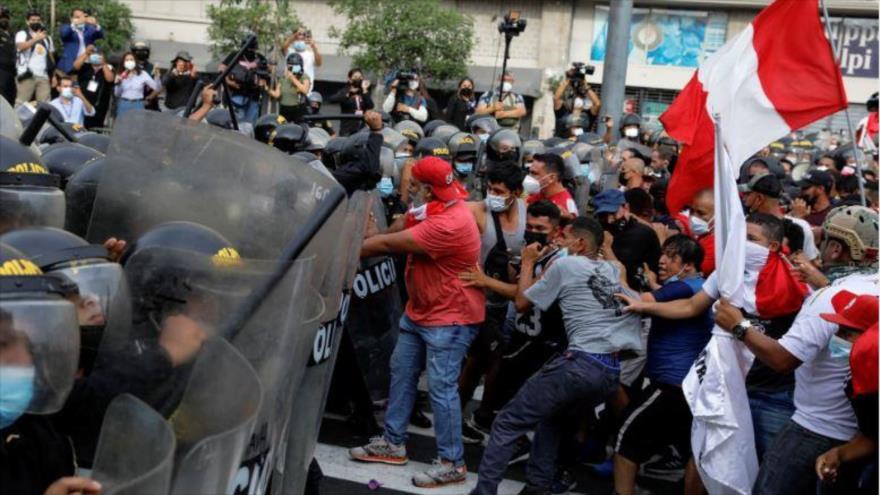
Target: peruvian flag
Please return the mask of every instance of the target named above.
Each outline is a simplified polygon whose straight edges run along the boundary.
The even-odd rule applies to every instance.
[[[703,63],[688,84],[660,119],[669,135],[685,145],[667,190],[667,204],[671,212],[677,212],[686,206],[698,191],[713,186],[714,139],[712,114],[720,113],[724,144],[736,169],[752,155],[782,136],[847,107],[847,102],[841,74],[822,26],[817,2],[813,0],[777,0],[764,10],[739,34]]]

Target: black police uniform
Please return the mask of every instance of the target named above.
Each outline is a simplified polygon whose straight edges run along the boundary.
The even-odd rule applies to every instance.
[[[8,427],[0,430],[0,486],[3,493],[22,495],[42,495],[51,484],[60,478],[74,475],[76,460],[69,440],[55,429],[51,421],[45,416],[25,414]]]

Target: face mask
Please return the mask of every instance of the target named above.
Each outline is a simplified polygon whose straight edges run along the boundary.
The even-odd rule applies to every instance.
[[[136,62],[132,60],[126,60],[124,63],[124,68],[128,70],[134,70],[136,66]]]
[[[828,346],[832,359],[839,360],[845,360],[849,358],[852,348],[852,343],[836,335],[833,335]]]
[[[491,211],[496,213],[501,212],[508,210],[510,206],[507,201],[507,197],[491,194],[487,194],[486,201],[488,207]]]
[[[394,188],[392,179],[389,177],[382,177],[377,186],[380,196],[384,198],[390,196],[392,193]]]
[[[752,241],[747,241],[745,247],[745,270],[752,272],[759,272],[765,266],[769,253],[769,248],[763,246]]]
[[[460,94],[465,97],[470,97],[473,93],[473,89],[471,88],[464,88],[460,89]]]
[[[66,99],[71,99],[73,96],[73,92],[72,88],[68,87],[65,87],[61,89],[61,96]]]
[[[72,25],[75,30],[83,30],[85,26],[84,23],[73,23],[73,25]]]
[[[538,243],[542,247],[546,245],[548,240],[548,234],[528,231],[524,231],[523,238],[526,245],[530,245],[534,243]]]
[[[353,87],[357,88],[361,88],[363,83],[363,80],[361,79],[353,79],[350,81],[350,85]]]
[[[479,134],[478,137],[480,141],[484,143],[487,142],[490,136],[488,133],[483,133],[485,134]]]
[[[637,138],[639,134],[639,128],[635,127],[628,127],[624,129],[624,135],[629,138]]]
[[[664,283],[671,283],[680,280],[680,276],[684,269],[683,269],[679,271],[679,272],[672,276],[666,279]]]
[[[626,217],[611,221],[605,225],[605,230],[614,235],[615,235],[623,231],[627,223]]]
[[[303,70],[301,65],[292,65],[291,68],[291,72],[295,74],[301,74]]]
[[[579,136],[583,134],[584,133],[583,129],[578,127],[573,129],[572,132],[574,136]]]
[[[91,54],[89,58],[89,63],[93,65],[98,65],[102,63],[102,60],[101,55],[95,54]]]
[[[304,41],[298,40],[293,43],[293,46],[296,51],[300,51],[301,52],[306,50],[306,44]]]
[[[412,82],[411,80],[408,84],[409,89],[414,91],[418,89],[419,87],[419,82],[414,80]]]
[[[511,92],[512,88],[512,83],[508,82],[503,82],[502,85],[502,92],[506,93]]]
[[[578,176],[583,177],[588,177],[589,182],[594,182],[591,171],[590,164],[588,163],[580,163],[578,166]]]
[[[623,171],[619,173],[618,180],[619,184],[623,185],[627,184],[628,181],[626,177],[627,172]]]
[[[690,219],[690,226],[693,233],[698,236],[701,236],[709,233],[709,222],[691,214]]]
[[[456,162],[454,165],[457,172],[461,175],[467,175],[471,173],[473,169],[473,163],[467,162]]]
[[[31,31],[36,31],[42,28],[42,24],[38,22],[33,23],[29,24],[29,27]]]
[[[1,366],[0,371],[0,428],[6,428],[16,421],[27,409],[33,397],[34,389],[35,369],[31,366]]]
[[[828,149],[832,151],[837,149],[838,147],[838,145],[836,144],[830,144],[828,147]]]
[[[541,185],[539,181],[530,175],[526,175],[523,181],[523,188],[526,193],[530,195],[538,193],[541,189]]]

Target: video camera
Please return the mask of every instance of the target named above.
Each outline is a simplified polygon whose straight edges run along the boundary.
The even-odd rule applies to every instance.
[[[575,81],[579,82],[584,81],[587,75],[593,75],[595,71],[595,66],[585,64],[581,62],[572,62],[572,68],[566,72],[566,76],[570,81],[575,82]]]
[[[413,71],[401,71],[397,73],[396,78],[398,82],[398,87],[402,89],[406,87],[407,84],[411,81],[418,79],[418,74]]]
[[[501,22],[499,22],[498,27],[499,32],[509,36],[517,36],[525,30],[527,23],[525,19],[520,18],[520,11],[512,10],[506,14]]]

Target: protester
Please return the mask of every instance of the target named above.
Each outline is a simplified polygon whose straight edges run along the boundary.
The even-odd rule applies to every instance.
[[[575,217],[578,212],[578,207],[568,190],[564,187],[562,182],[565,175],[565,167],[560,155],[548,153],[534,155],[528,174],[523,181],[523,189],[528,194],[527,201],[530,204],[541,199],[549,200],[558,206],[565,216]]]
[[[122,56],[122,65],[119,69],[115,81],[114,92],[117,98],[116,116],[118,120],[126,111],[145,108],[144,92],[147,88],[155,92],[159,90],[159,86],[152,77],[137,63],[134,55],[129,52]]]
[[[811,261],[818,259],[819,252],[815,242],[811,226],[802,219],[784,215],[779,201],[783,192],[782,185],[778,178],[772,174],[764,173],[753,176],[748,183],[739,186],[739,190],[743,193],[744,204],[749,211],[769,214],[786,221],[786,239],[789,252],[793,254],[802,252],[806,260]],[[798,246],[793,246],[790,240],[793,236],[790,232],[792,228],[797,229],[802,239]]]
[[[549,249],[537,243],[530,244],[522,251],[522,269],[515,300],[517,310],[522,311],[534,305],[546,312],[557,299],[562,312],[569,344],[565,353],[549,362],[524,385],[516,395],[499,413],[492,425],[492,431],[480,465],[478,484],[472,493],[494,495],[519,437],[534,428],[535,434],[527,470],[527,485],[532,491],[547,490],[553,480],[556,456],[560,440],[559,423],[554,419],[558,413],[575,402],[584,401],[593,407],[603,402],[618,386],[619,362],[616,353],[624,349],[640,348],[638,317],[622,314],[613,293],[624,290],[622,269],[617,265],[596,259],[604,235],[601,226],[593,219],[580,217],[564,228],[560,244],[567,249],[568,255],[554,262],[538,280],[532,278],[534,263]]]
[[[620,186],[627,190],[637,188],[642,188],[644,183],[644,176],[647,166],[643,157],[639,156],[634,156],[624,160],[621,166],[619,174],[619,180]]]
[[[74,8],[71,12],[69,24],[63,24],[59,31],[63,46],[63,53],[57,64],[57,68],[63,73],[68,73],[72,71],[74,62],[85,50],[87,46],[93,45],[100,39],[104,39],[104,32],[97,19],[90,11],[82,8]]]
[[[618,190],[608,189],[595,196],[592,201],[595,208],[594,213],[606,232],[613,240],[612,249],[616,257],[626,267],[626,276],[629,287],[637,291],[646,291],[650,289],[644,273],[646,264],[650,271],[657,273],[661,251],[659,239],[652,228],[644,225],[633,217],[625,200],[624,194]]]
[[[74,84],[73,79],[69,76],[62,76],[60,79],[59,90],[60,96],[54,99],[50,102],[52,106],[58,109],[61,113],[65,122],[74,124],[83,125],[85,116],[95,116],[95,108],[83,94],[79,86]]]
[[[362,71],[357,68],[353,68],[348,71],[348,84],[343,87],[327,99],[328,103],[339,104],[340,108],[342,114],[362,115],[366,111],[374,108],[374,104],[369,91],[370,87],[370,81],[364,79]],[[348,136],[358,131],[363,123],[359,120],[341,120],[339,136]]]
[[[671,174],[677,159],[677,153],[673,147],[666,145],[660,145],[652,151],[650,166],[654,171],[660,174],[661,178],[668,178]]]
[[[10,105],[14,105],[17,91],[15,78],[17,74],[16,70],[17,52],[13,34],[9,31],[10,27],[11,15],[9,8],[0,5],[0,97],[5,98]]]
[[[469,116],[473,115],[476,108],[476,101],[474,97],[474,83],[472,79],[465,77],[459,81],[456,92],[449,100],[445,113],[445,120],[460,129],[465,129],[465,124]]]
[[[701,266],[701,271],[706,278],[715,270],[714,208],[714,189],[704,189],[696,193],[691,203],[691,210],[688,217],[689,223],[688,227],[691,233],[699,242],[705,253],[704,260]]]
[[[295,53],[299,55],[302,59],[303,70],[305,75],[311,83],[306,93],[312,90],[315,79],[315,67],[321,67],[323,59],[313,38],[310,30],[300,27],[284,41],[282,49],[288,56]]]
[[[801,197],[793,200],[791,214],[796,217],[804,220],[815,228],[821,226],[832,207],[831,194],[835,184],[832,176],[829,172],[820,170],[813,170],[804,175],[797,184],[801,189]]]
[[[42,21],[40,13],[35,10],[30,10],[26,15],[27,29],[17,32],[15,36],[15,41],[18,59],[16,72],[17,88],[17,102],[35,101],[40,102],[47,102],[50,98],[54,67],[54,45],[52,39]]]
[[[176,112],[186,107],[189,99],[196,86],[198,78],[198,72],[190,54],[186,51],[179,51],[171,62],[171,69],[166,72],[161,81],[162,90],[165,94],[165,98],[162,106],[163,111]]]
[[[523,97],[519,94],[513,92],[514,77],[509,73],[504,73],[500,79],[502,95],[497,95],[497,89],[490,90],[482,95],[475,110],[475,114],[485,114],[493,116],[501,127],[508,128],[513,130],[519,133],[521,120],[527,113]]]
[[[413,483],[421,488],[464,482],[467,470],[464,464],[461,434],[461,414],[457,383],[463,358],[485,316],[485,298],[481,290],[466,286],[457,274],[477,264],[480,250],[480,235],[472,214],[462,200],[466,191],[454,180],[451,165],[437,157],[427,157],[418,161],[412,169],[413,182],[419,189],[420,207],[408,213],[409,228],[398,232],[366,237],[361,250],[362,258],[385,253],[411,253],[406,269],[409,298],[405,313],[400,322],[400,332],[391,363],[391,389],[385,419],[385,433],[364,446],[350,449],[351,458],[363,461],[396,464],[406,464],[406,430],[413,404],[420,371],[426,366],[440,461],[427,471],[414,476]]]
[[[77,76],[77,82],[80,89],[84,88],[83,93],[84,97],[95,108],[94,115],[85,117],[84,122],[85,127],[90,129],[104,127],[107,113],[109,109],[116,76],[112,65],[106,62],[103,56],[94,45],[90,45],[74,63],[73,69]]]

